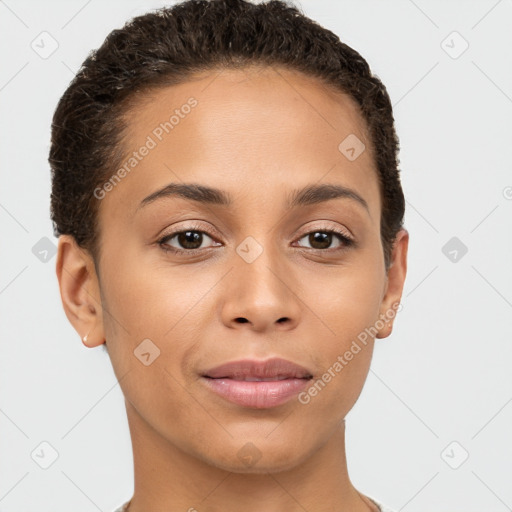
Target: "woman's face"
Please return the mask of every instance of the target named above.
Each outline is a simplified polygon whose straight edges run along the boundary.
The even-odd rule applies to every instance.
[[[251,69],[204,73],[183,84],[152,91],[127,116],[125,169],[97,192],[100,203],[101,252],[98,283],[102,307],[97,309],[96,339],[105,336],[113,366],[125,395],[130,422],[150,426],[158,435],[187,453],[217,467],[237,472],[280,470],[297,465],[326,442],[358,399],[369,369],[376,325],[378,338],[389,335],[392,321],[385,327],[380,319],[392,319],[401,295],[405,272],[407,234],[402,232],[394,252],[395,264],[387,275],[380,236],[381,203],[376,169],[362,119],[353,101],[300,74],[276,68]],[[216,379],[218,389],[232,389],[231,399],[212,390],[212,379],[204,376],[214,367],[237,360],[265,361],[278,356],[306,368],[312,379],[289,379],[296,392],[282,395],[285,384],[258,382],[234,384],[235,378]],[[148,198],[171,184],[183,188],[158,197]],[[256,462],[249,468],[246,455]],[[235,389],[248,389],[249,396]]]

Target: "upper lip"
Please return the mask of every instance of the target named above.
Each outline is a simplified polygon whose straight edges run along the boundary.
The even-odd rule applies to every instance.
[[[312,374],[304,367],[290,361],[280,358],[272,358],[263,361],[249,359],[232,361],[210,369],[203,373],[203,377],[218,378],[243,378],[247,377],[260,378],[311,378]]]

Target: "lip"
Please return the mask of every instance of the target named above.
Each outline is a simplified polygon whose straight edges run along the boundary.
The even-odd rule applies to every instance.
[[[259,409],[274,407],[285,403],[307,386],[312,374],[304,367],[287,360],[279,358],[272,358],[264,361],[247,359],[229,362],[208,370],[201,375],[203,381],[210,390],[231,402],[244,407],[250,407]],[[253,379],[266,379],[258,381]]]

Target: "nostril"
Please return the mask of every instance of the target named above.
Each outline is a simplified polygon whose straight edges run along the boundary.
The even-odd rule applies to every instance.
[[[240,323],[247,323],[248,321],[248,320],[242,317],[238,317],[240,318],[236,318],[236,321]]]

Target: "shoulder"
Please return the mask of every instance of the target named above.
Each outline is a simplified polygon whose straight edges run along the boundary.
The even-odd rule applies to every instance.
[[[367,498],[378,507],[380,512],[396,512],[393,509],[381,503],[381,502],[370,496],[366,495]]]
[[[114,512],[125,512],[128,507],[130,500],[126,502],[118,508],[113,511]]]

